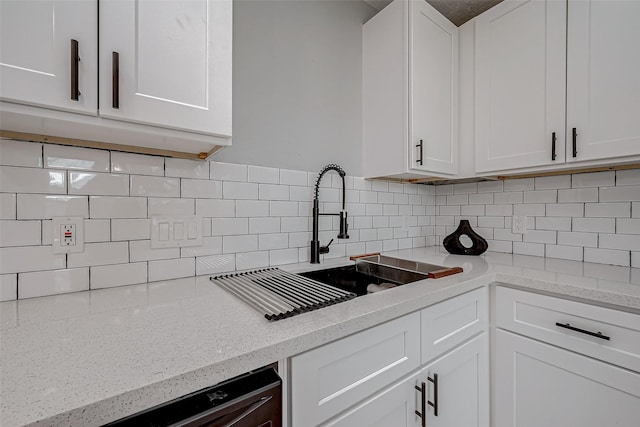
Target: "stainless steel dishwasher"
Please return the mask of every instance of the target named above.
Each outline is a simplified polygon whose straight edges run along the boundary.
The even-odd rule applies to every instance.
[[[282,382],[272,364],[213,386],[176,399],[106,425],[105,427],[133,427],[264,427],[282,427]]]

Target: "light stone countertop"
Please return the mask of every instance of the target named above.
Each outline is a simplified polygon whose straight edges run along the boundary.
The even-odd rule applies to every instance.
[[[496,282],[640,313],[640,269],[629,268],[508,254],[488,253],[480,257],[453,256],[436,247],[394,251],[386,254],[435,264],[464,267],[464,273],[435,280],[420,281],[279,321],[269,322],[256,311],[210,282],[207,276],[0,303],[0,426],[14,426],[30,424],[83,426],[100,425],[219,382],[247,371],[288,357],[474,289]],[[344,258],[317,265],[303,264],[280,267],[293,272],[323,268],[349,263]]]

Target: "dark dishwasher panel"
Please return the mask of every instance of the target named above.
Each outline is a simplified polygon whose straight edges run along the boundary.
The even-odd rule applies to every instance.
[[[193,393],[106,425],[105,427],[216,427],[281,427],[282,423],[281,379],[272,367],[265,367],[205,389]]]

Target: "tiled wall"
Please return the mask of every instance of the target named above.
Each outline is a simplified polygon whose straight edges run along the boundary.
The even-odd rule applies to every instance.
[[[640,267],[640,169],[592,173],[436,186],[436,206],[435,231],[438,241],[455,229],[460,219],[468,219],[476,231],[488,240],[491,251],[636,267]],[[527,234],[512,234],[512,215],[527,215]]]
[[[206,274],[308,261],[311,224],[312,189],[319,171],[301,171],[212,162],[201,162],[55,145],[2,140],[0,146],[0,298],[6,300]],[[375,251],[419,247],[433,244],[434,187],[429,186],[365,180],[358,177],[346,176],[346,194],[350,240],[334,240],[327,258]],[[204,242],[202,247],[150,249],[150,218],[155,215],[195,215],[203,217]],[[52,253],[52,217],[76,216],[85,218],[85,253],[56,255]],[[331,171],[323,179],[320,192],[321,212],[337,212],[341,206],[341,178]],[[320,218],[320,239],[323,245],[338,234],[338,218],[326,216]]]

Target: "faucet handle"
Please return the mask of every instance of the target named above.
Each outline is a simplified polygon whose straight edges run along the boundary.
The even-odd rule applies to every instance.
[[[332,238],[326,246],[320,246],[319,250],[319,254],[324,254],[329,253],[330,250],[329,247],[333,241],[334,239]]]

